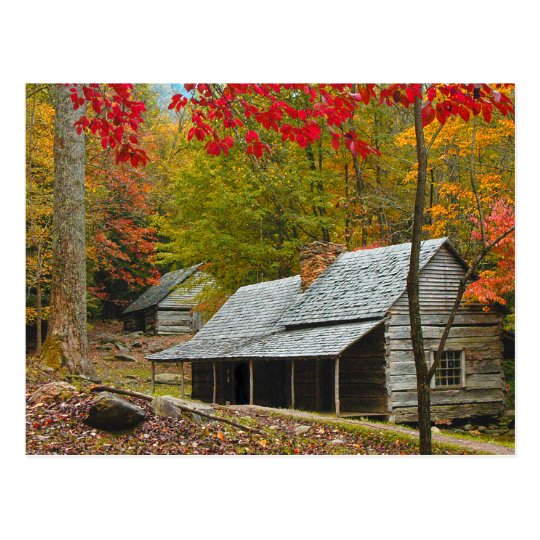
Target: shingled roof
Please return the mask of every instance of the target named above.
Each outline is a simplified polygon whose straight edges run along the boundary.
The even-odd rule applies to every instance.
[[[224,358],[252,358],[335,357],[379,325],[392,305],[405,291],[411,243],[392,246],[344,253],[320,275],[305,292],[301,293],[299,276],[247,286],[239,289],[192,340],[149,356],[150,360],[163,361],[180,359],[191,360],[204,360]],[[420,264],[422,269],[448,239],[443,238],[422,242]]]
[[[182,269],[170,272],[161,276],[158,284],[151,287],[140,296],[129,306],[124,310],[123,314],[129,313],[149,308],[156,305],[160,302],[176,287],[182,283],[196,271],[203,263],[199,263],[186,269]]]
[[[280,322],[287,327],[368,319],[383,317],[405,289],[409,265],[411,243],[349,252],[340,255],[306,291],[284,315]],[[424,266],[447,240],[447,237],[422,242],[420,256],[420,268]]]

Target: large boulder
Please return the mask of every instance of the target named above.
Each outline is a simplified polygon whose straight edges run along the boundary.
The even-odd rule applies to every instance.
[[[195,411],[199,411],[208,414],[213,414],[213,409],[211,406],[204,404],[181,399],[172,396],[166,395],[164,396],[157,396],[152,400],[151,405],[156,415],[163,417],[179,418],[182,413],[179,406],[187,407]],[[211,420],[195,413],[191,413],[191,418],[198,423],[205,423]]]
[[[28,400],[30,404],[52,401],[65,401],[79,394],[79,393],[75,387],[63,381],[56,381],[45,384],[32,393]]]
[[[173,373],[163,373],[159,374],[156,374],[155,379],[155,383],[165,384],[169,384],[176,385],[181,384],[181,375]]]
[[[97,397],[91,407],[85,423],[93,427],[109,431],[121,431],[133,428],[140,423],[145,420],[146,416],[144,409],[112,394],[108,392],[101,392]]]

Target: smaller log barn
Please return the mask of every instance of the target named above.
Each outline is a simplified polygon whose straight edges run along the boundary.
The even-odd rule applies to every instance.
[[[211,282],[211,277],[198,269],[203,265],[198,264],[189,268],[173,271],[163,275],[160,279],[158,284],[149,288],[126,309],[122,314],[124,329],[131,331],[140,331],[153,334],[183,334],[199,331],[203,324],[199,313],[192,310],[197,304],[197,298],[207,284]]]
[[[334,412],[339,416],[380,416],[396,422],[413,422],[417,420],[416,376],[411,342],[406,284],[411,244],[347,252],[343,246],[316,241],[304,247],[299,261],[302,275],[241,287],[192,340],[148,357],[155,374],[155,364],[163,362],[192,362],[192,398],[208,402],[286,407],[325,412]],[[449,336],[441,365],[433,379],[432,418],[448,420],[500,415],[504,404],[502,367],[501,314],[495,310],[483,311],[483,305],[462,303]],[[431,362],[453,304],[460,279],[468,267],[446,238],[423,241],[421,249],[420,298],[426,359]]]

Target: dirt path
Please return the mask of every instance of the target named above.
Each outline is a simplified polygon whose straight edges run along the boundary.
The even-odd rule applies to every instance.
[[[245,409],[262,412],[274,413],[291,417],[314,421],[323,421],[329,423],[347,423],[353,425],[360,425],[372,429],[381,431],[386,430],[407,435],[418,438],[419,435],[417,430],[403,426],[365,421],[339,418],[296,410],[271,408],[254,405],[235,405],[227,407],[228,408],[239,410]],[[495,455],[515,455],[515,449],[511,447],[459,438],[440,434],[433,434],[433,441],[465,448],[479,452],[483,452]]]

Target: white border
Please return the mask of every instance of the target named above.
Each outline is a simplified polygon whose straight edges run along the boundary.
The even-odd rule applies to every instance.
[[[536,355],[538,288],[538,187],[539,101],[537,16],[532,2],[474,2],[459,0],[450,3],[389,1],[385,2],[295,0],[256,3],[252,1],[154,2],[95,0],[89,3],[53,0],[43,2],[8,3],[3,9],[2,49],[2,213],[2,393],[2,453],[5,530],[22,537],[56,538],[138,538],[192,536],[199,538],[348,538],[354,536],[410,539],[464,537],[499,539],[522,536],[520,530],[536,530],[537,501],[527,488],[538,484],[538,422],[535,396],[539,367]],[[182,81],[406,81],[490,81],[517,82],[518,286],[517,388],[518,398],[518,457],[512,458],[244,458],[24,458],[23,300],[24,280],[24,82],[81,81],[159,82]],[[440,523],[440,509],[446,501],[460,500],[460,506],[467,509],[451,527]],[[433,482],[444,466],[445,482]]]

